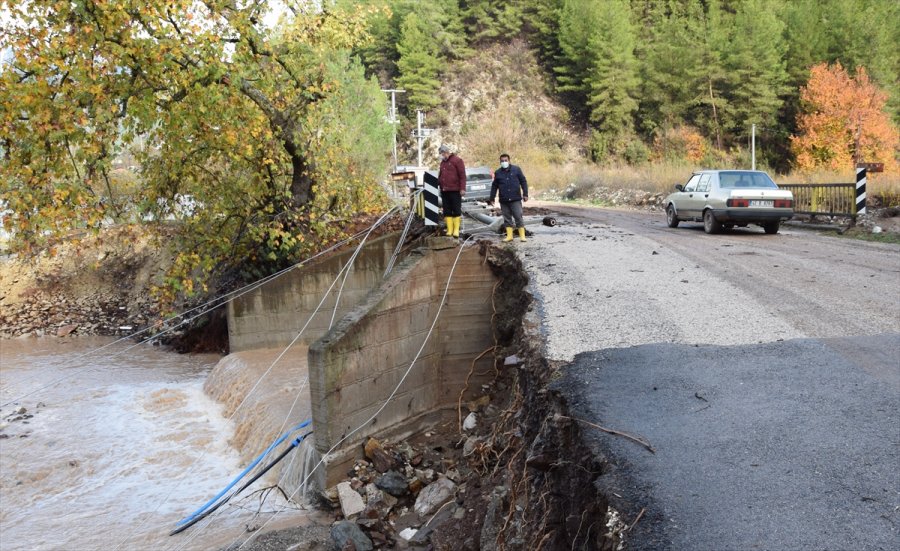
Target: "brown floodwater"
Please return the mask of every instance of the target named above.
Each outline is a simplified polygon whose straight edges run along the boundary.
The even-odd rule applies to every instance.
[[[312,515],[272,492],[263,504],[253,486],[214,516],[177,536],[167,536],[177,522],[198,508],[228,484],[247,464],[232,446],[236,426],[223,415],[223,406],[204,393],[205,378],[221,358],[216,355],[179,355],[160,347],[140,346],[124,352],[132,343],[119,343],[94,354],[84,355],[112,341],[98,338],[0,340],[0,404],[40,388],[34,393],[0,410],[0,550],[217,549],[248,538],[246,527],[258,527],[269,520],[272,511],[282,511],[266,528],[305,524]],[[46,388],[41,387],[70,375],[65,381]]]

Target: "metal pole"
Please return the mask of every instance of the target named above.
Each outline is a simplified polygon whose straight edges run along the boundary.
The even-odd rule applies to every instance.
[[[396,106],[396,90],[391,90],[391,116],[393,128],[393,144],[392,149],[394,166],[396,170],[398,164],[397,147],[397,140],[396,131],[397,127]]]
[[[419,167],[423,166],[422,161],[422,147],[423,143],[422,130],[422,123],[423,115],[421,110],[417,110],[417,142],[418,158],[418,162],[417,166]]]
[[[752,170],[756,170],[756,150],[755,145],[756,125],[752,124],[751,150]]]
[[[391,94],[391,105],[388,117],[388,121],[393,127],[392,153],[393,157],[393,162],[395,170],[398,164],[397,145],[397,127],[399,123],[399,119],[397,118],[396,97],[396,93],[405,93],[405,90],[401,89],[382,89],[383,92]]]

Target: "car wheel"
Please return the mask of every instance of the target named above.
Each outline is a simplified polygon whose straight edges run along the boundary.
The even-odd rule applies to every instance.
[[[676,228],[679,224],[679,220],[677,216],[673,205],[670,204],[666,210],[667,225],[671,228]]]
[[[704,229],[706,233],[710,234],[714,234],[719,233],[722,228],[721,223],[716,220],[711,209],[707,209],[703,214],[703,219]]]
[[[764,224],[763,227],[766,234],[777,234],[779,230],[780,224],[779,220],[774,222],[769,222]]]

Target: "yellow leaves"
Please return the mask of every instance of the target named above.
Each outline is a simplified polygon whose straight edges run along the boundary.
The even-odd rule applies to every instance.
[[[54,201],[59,202],[63,202],[68,198],[70,194],[70,190],[66,188],[58,188],[54,190],[53,195]]]
[[[857,155],[866,161],[884,162],[887,173],[898,170],[897,157],[900,147],[900,137],[884,108],[888,96],[871,82],[864,67],[858,68],[854,78],[839,64],[832,66],[823,63],[811,68],[808,84],[801,89],[801,104],[804,108],[797,118],[799,134],[791,137],[791,146],[796,158],[797,166],[802,172],[822,167],[836,171],[850,170]],[[859,151],[854,150],[859,137]]]

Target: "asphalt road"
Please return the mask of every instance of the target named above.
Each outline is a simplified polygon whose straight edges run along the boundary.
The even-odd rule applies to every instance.
[[[553,206],[565,214],[557,228],[534,228],[535,238],[520,246],[541,311],[548,358],[565,363],[556,387],[568,399],[571,416],[647,439],[656,454],[625,438],[583,426],[587,441],[609,461],[610,469],[597,483],[629,524],[645,511],[628,536],[629,549],[716,550],[859,550],[900,548],[900,246],[859,241],[786,228],[773,237],[753,228],[710,237],[697,224],[668,229],[661,214]]]

